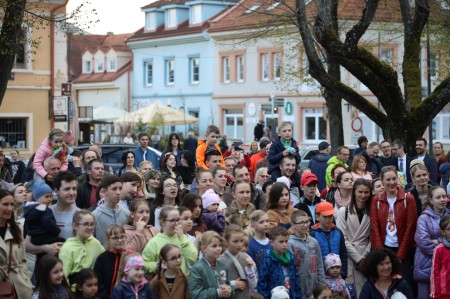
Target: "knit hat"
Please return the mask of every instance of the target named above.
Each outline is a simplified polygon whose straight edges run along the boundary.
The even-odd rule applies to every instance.
[[[217,195],[213,189],[208,189],[202,196],[202,204],[205,209],[209,206],[213,204],[219,204],[221,201],[220,197]]]
[[[333,254],[335,253],[331,253],[326,256],[325,257],[324,264],[326,271],[330,268],[333,267],[338,266],[342,267],[341,259],[340,259],[339,255]]]
[[[52,193],[52,189],[46,183],[42,182],[36,182],[33,187],[32,191],[33,199],[36,201],[45,194]]]
[[[290,189],[290,185],[291,183],[289,179],[290,178],[284,177],[286,176],[282,176],[278,178],[277,177],[276,182],[279,182],[285,184],[288,189]]]
[[[288,290],[283,286],[277,286],[271,290],[271,299],[288,299],[290,298]]]

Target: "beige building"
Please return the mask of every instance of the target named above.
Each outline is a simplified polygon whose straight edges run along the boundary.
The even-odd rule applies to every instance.
[[[22,156],[29,156],[35,151],[53,126],[67,131],[67,122],[55,122],[53,115],[53,99],[61,95],[61,84],[67,82],[67,71],[66,56],[67,50],[65,33],[57,29],[55,25],[41,26],[30,26],[24,23],[22,27],[23,41],[20,45],[11,74],[6,93],[0,108],[0,143],[4,148],[5,152],[9,153],[8,148],[18,147]],[[28,8],[37,14],[42,14],[46,17],[57,17],[64,13],[68,0],[51,0],[44,3],[34,0],[28,2]],[[67,116],[67,98],[62,98],[59,102],[60,107],[59,114]],[[30,41],[39,41],[37,47],[33,47]]]

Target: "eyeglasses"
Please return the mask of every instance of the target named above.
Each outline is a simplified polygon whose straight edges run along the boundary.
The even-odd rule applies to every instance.
[[[182,259],[182,256],[180,255],[172,257],[168,259],[166,260],[170,262],[175,262]]]
[[[400,148],[396,148],[392,147],[391,150],[396,151]]]
[[[172,223],[176,223],[180,222],[180,218],[176,218],[174,219],[168,219],[165,221]]]
[[[169,185],[165,185],[164,188],[174,189],[179,187],[178,186],[177,184],[176,184],[167,184]]]
[[[86,228],[91,227],[91,228],[95,226],[95,223],[93,222],[86,222],[82,223],[77,223],[81,226],[86,227]]]
[[[119,235],[121,236],[116,236],[109,238],[112,240],[116,242],[119,241],[126,239],[126,236],[124,235]]]
[[[309,219],[308,221],[303,221],[295,223],[297,222],[292,223],[297,225],[299,225],[297,224],[304,226],[306,226],[310,224],[310,223]]]

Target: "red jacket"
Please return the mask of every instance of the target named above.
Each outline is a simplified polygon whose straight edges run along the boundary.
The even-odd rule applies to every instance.
[[[402,188],[398,188],[397,199],[394,205],[395,223],[396,223],[398,242],[399,246],[397,255],[401,260],[406,259],[410,248],[414,245],[414,235],[416,230],[417,220],[417,211],[414,197],[410,194],[405,194]],[[389,210],[389,204],[387,200],[387,195],[385,190],[383,193],[378,196],[374,196],[371,202],[370,215],[371,236],[370,236],[372,248],[380,248],[384,247],[386,235],[386,229]]]
[[[439,244],[434,250],[433,256],[431,276],[431,285],[430,283],[431,291],[431,297],[433,298],[446,299],[450,298],[450,283],[449,285],[450,277],[450,249],[443,244]]]

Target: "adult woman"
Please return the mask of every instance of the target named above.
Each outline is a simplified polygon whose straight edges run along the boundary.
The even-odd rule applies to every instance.
[[[338,188],[334,195],[335,205],[334,205],[336,210],[338,211],[341,207],[345,207],[349,205],[351,198],[353,188],[353,184],[354,180],[352,174],[346,171],[341,173],[336,177],[336,185]]]
[[[409,189],[409,193],[411,193],[414,197],[417,210],[417,217],[423,212],[422,206],[428,198],[428,190],[432,187],[433,183],[429,179],[429,174],[427,169],[425,165],[421,161],[414,164],[413,163],[415,160],[411,163],[410,172],[412,181],[414,185]]]
[[[363,178],[369,180],[373,179],[372,178],[371,173],[366,171],[366,168],[367,162],[365,157],[361,155],[356,155],[353,160],[351,167],[351,173],[353,176],[355,180],[359,178]]]
[[[221,199],[222,200],[223,200],[223,196],[226,191],[227,187],[227,179],[226,172],[225,168],[219,166],[213,170],[213,187],[214,191],[218,194]]]
[[[195,176],[196,166],[196,162],[195,155],[189,150],[183,150],[182,152],[180,164],[177,166],[177,170],[180,175],[182,178],[185,187],[188,191],[191,187],[192,181],[194,180]]]
[[[155,220],[159,218],[159,214],[163,206],[172,206],[179,207],[181,200],[180,191],[177,183],[174,179],[170,177],[165,177],[167,178],[162,179],[158,188],[156,191],[156,198],[153,203],[150,209],[150,217],[149,224],[154,225],[159,231],[160,226],[158,221]]]
[[[153,166],[151,162],[146,160],[145,160],[139,164],[138,171],[143,174],[145,175],[146,173],[152,169],[153,169]]]
[[[201,169],[197,172],[196,178],[197,182],[198,193],[201,197],[206,191],[206,190],[211,189],[213,186],[213,181],[214,183],[212,171]]]
[[[446,209],[447,198],[445,189],[440,186],[432,186],[428,192],[428,197],[423,206],[424,208],[423,213],[418,217],[417,228],[415,235],[415,240],[417,248],[415,253],[414,268],[414,278],[418,284],[418,298],[430,298],[430,281],[432,262],[433,253],[436,246],[443,242],[443,238],[441,232],[439,224],[442,217],[450,213],[450,210]]]
[[[258,169],[255,174],[255,188],[261,190],[262,190],[262,187],[264,184],[268,179],[270,177],[267,172],[268,168],[266,167],[262,167]]]
[[[234,200],[232,202],[226,214],[228,223],[232,223],[240,225],[244,230],[250,223],[250,219],[249,215],[256,210],[255,206],[250,203],[251,193],[251,188],[249,183],[245,182],[238,182],[234,183],[231,189]]]
[[[10,153],[12,160],[11,165],[13,173],[13,183],[16,184],[25,182],[24,177],[26,167],[23,161],[20,160],[19,152],[17,149],[13,149]]]
[[[128,172],[137,172],[137,169],[134,167],[135,155],[133,151],[124,151],[121,159],[123,163],[123,165],[116,173],[117,176],[121,176],[123,173]]]
[[[19,299],[27,299],[31,298],[33,292],[31,282],[27,271],[26,264],[25,246],[23,240],[22,231],[18,224],[16,223],[14,211],[14,197],[7,191],[0,189],[0,267],[9,277],[15,288]]]
[[[183,181],[181,176],[178,172],[176,168],[176,156],[172,153],[170,152],[165,154],[163,160],[162,158],[161,171],[161,175],[162,179],[167,178],[165,177],[170,177],[175,180],[183,191],[184,187]]]
[[[393,298],[394,293],[401,293],[404,297],[399,296],[399,298],[415,298],[407,282],[398,275],[400,272],[400,263],[395,253],[388,249],[384,248],[380,248],[374,250],[368,255],[365,268],[365,274],[367,278],[359,297],[361,299],[378,299]]]
[[[152,199],[156,198],[156,191],[160,184],[161,180],[161,175],[159,171],[158,170],[154,170],[152,169],[145,175],[146,185],[147,186],[148,198]]]
[[[16,218],[16,220],[21,218],[24,216],[22,215],[24,203],[30,200],[31,200],[31,192],[29,195],[25,187],[22,183],[20,183],[15,185],[8,191],[13,195],[14,199],[14,211]]]
[[[181,158],[183,149],[182,148],[180,144],[180,138],[178,134],[176,133],[171,133],[168,138],[167,144],[163,152],[162,151],[162,156],[163,158],[166,153],[172,153],[175,155],[176,159],[176,166],[179,166],[181,162]],[[161,160],[161,164],[160,167],[162,165],[162,161]]]
[[[435,158],[438,164],[438,168],[440,168],[441,165],[446,162],[446,157],[445,153],[443,149],[443,144],[440,142],[435,142],[433,145],[433,155]],[[439,170],[437,176],[437,182],[435,183],[439,183],[441,180],[441,173]]]
[[[278,225],[285,227],[287,229],[291,229],[291,216],[294,210],[294,209],[290,204],[290,198],[289,191],[286,185],[278,182],[273,184],[270,190],[269,195],[267,206],[267,212],[269,223],[269,227],[272,228]]]
[[[417,216],[417,211],[414,198],[411,194],[405,194],[402,188],[398,186],[396,170],[394,166],[386,166],[381,169],[380,176],[382,182],[385,187],[385,191],[372,199],[370,208],[371,244],[372,248],[381,248],[385,247],[394,251],[402,262],[402,274],[407,280],[412,282],[411,267],[412,252],[409,251],[413,246],[413,239],[416,228]]]
[[[252,141],[254,142],[251,142],[249,149],[249,155],[252,156],[257,153],[258,153],[259,150],[258,143],[257,141]]]
[[[343,232],[347,251],[348,261],[348,272],[347,283],[354,284],[358,296],[366,280],[364,276],[360,271],[360,267],[363,263],[370,250],[370,203],[372,196],[371,185],[369,181],[361,178],[354,182],[350,203],[348,207],[343,207],[339,209],[337,221],[337,227]]]
[[[140,180],[137,186],[137,190],[136,195],[133,199],[141,199],[145,200],[150,197],[146,189],[145,178],[144,174],[143,174],[140,172],[135,173],[140,177]]]
[[[322,190],[320,196],[323,200],[330,202],[334,207],[335,203],[334,195],[338,188],[336,182],[337,176],[341,173],[346,171],[345,166],[341,164],[335,164],[331,171],[332,183],[329,187]]]

